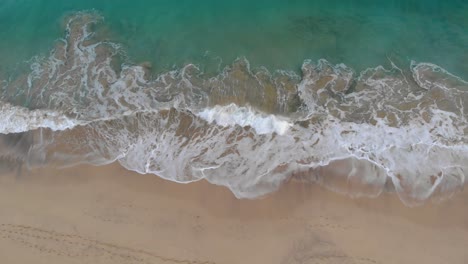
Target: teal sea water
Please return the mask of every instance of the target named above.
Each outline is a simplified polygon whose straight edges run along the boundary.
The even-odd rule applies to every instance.
[[[275,69],[299,69],[304,59],[326,59],[333,63],[343,63],[360,70],[370,67],[388,64],[388,58],[407,64],[411,60],[435,63],[456,74],[468,76],[468,59],[466,49],[468,42],[468,3],[463,0],[444,1],[440,0],[393,0],[379,1],[365,0],[349,1],[341,0],[311,1],[305,0],[283,1],[279,0],[235,1],[208,0],[204,1],[184,0],[178,1],[158,0],[152,1],[102,0],[98,1],[84,0],[77,1],[45,0],[8,0],[0,2],[0,55],[3,62],[1,67],[10,67],[20,61],[49,50],[54,40],[62,36],[60,21],[68,12],[96,9],[104,18],[112,39],[125,45],[130,57],[138,61],[151,61],[159,67],[170,67],[188,62],[208,62],[221,59],[227,64],[240,56],[246,56],[253,64]]]
[[[82,163],[99,165],[117,162],[127,169],[182,183],[204,180],[227,187],[239,198],[255,198],[277,190],[283,182],[292,179],[317,183],[329,189],[355,197],[375,197],[386,191],[395,192],[405,204],[414,205],[432,199],[447,199],[465,186],[468,169],[468,2],[460,0],[389,0],[385,1],[355,0],[304,0],[172,1],[84,0],[76,1],[42,0],[5,0],[0,3],[0,170],[16,167],[71,166]]]

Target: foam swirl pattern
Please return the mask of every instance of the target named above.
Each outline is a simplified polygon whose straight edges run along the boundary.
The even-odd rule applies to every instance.
[[[82,162],[101,164],[117,161],[126,168],[141,173],[152,173],[169,180],[184,183],[205,179],[212,183],[227,186],[238,198],[254,198],[276,190],[282,183],[292,177],[320,183],[328,188],[354,196],[376,196],[391,186],[407,205],[416,204],[431,198],[446,198],[462,188],[468,171],[468,83],[434,64],[414,62],[406,68],[391,63],[391,67],[380,66],[357,72],[343,64],[334,65],[325,60],[303,62],[301,75],[291,71],[271,72],[264,68],[252,69],[247,59],[239,58],[216,74],[207,74],[194,64],[155,75],[148,63],[132,64],[119,44],[103,39],[94,28],[104,25],[99,14],[92,12],[82,12],[69,16],[64,39],[58,40],[49,55],[31,60],[30,71],[13,76],[1,82],[0,129],[1,134],[23,133],[35,138],[27,149],[15,151],[30,167],[48,164],[67,166]],[[16,146],[4,146],[1,153],[4,157],[11,154]]]

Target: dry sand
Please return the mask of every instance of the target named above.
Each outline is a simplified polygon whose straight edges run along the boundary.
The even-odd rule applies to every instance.
[[[237,200],[227,189],[202,182],[185,185],[168,182],[151,175],[137,175],[115,164],[102,167],[83,166],[61,170],[46,169],[14,175],[0,175],[0,264],[33,263],[37,264],[100,263],[210,263],[229,264],[246,263],[250,264],[299,263],[360,263],[364,264],[383,263],[468,263],[468,195],[467,191],[442,204],[429,204],[423,207],[407,208],[391,193],[375,199],[352,199],[329,192],[311,184],[288,183],[280,191],[259,200]]]

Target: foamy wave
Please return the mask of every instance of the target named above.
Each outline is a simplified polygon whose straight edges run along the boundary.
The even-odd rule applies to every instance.
[[[125,119],[93,124],[90,128],[93,134],[98,134],[100,140],[92,143],[95,149],[104,150],[128,169],[143,173],[152,173],[177,182],[189,182],[205,179],[213,183],[228,187],[238,198],[254,198],[275,190],[290,176],[296,174],[305,176],[320,182],[327,182],[326,175],[319,176],[320,168],[332,166],[339,161],[347,163],[349,159],[358,161],[345,166],[340,172],[334,172],[345,180],[345,187],[340,189],[338,185],[323,184],[333,190],[348,193],[354,196],[365,195],[375,196],[382,192],[385,187],[389,176],[402,200],[410,205],[427,199],[436,193],[452,193],[464,185],[468,161],[468,148],[466,144],[447,145],[439,141],[439,132],[449,133],[453,136],[459,135],[459,131],[449,123],[450,117],[443,112],[435,119],[433,124],[425,125],[415,122],[403,127],[390,127],[383,122],[376,125],[341,122],[331,116],[318,123],[310,122],[308,127],[303,127],[303,122],[291,126],[288,133],[280,134],[272,133],[258,134],[253,127],[243,127],[238,124],[228,126],[212,125],[189,112],[171,110],[157,113],[148,113]],[[371,192],[355,189],[357,182],[362,186],[371,187]],[[103,142],[101,138],[109,138],[107,142]]]
[[[125,168],[142,173],[152,173],[173,181],[186,183],[203,179],[230,188],[238,198],[254,198],[275,190],[286,180],[293,175],[320,183],[328,188],[354,196],[377,196],[391,183],[404,203],[414,204],[433,197],[446,197],[463,187],[468,169],[468,107],[468,83],[431,63],[413,63],[406,69],[391,63],[390,67],[377,66],[358,73],[344,64],[334,65],[323,59],[315,63],[307,59],[302,66],[302,77],[289,71],[270,72],[264,68],[252,69],[247,59],[238,59],[215,75],[208,75],[192,64],[150,78],[151,66],[147,62],[139,65],[116,63],[125,58],[119,45],[100,39],[89,27],[102,19],[94,13],[79,13],[68,21],[66,38],[60,41],[48,57],[34,59],[30,72],[2,84],[2,99],[12,104],[1,104],[0,129],[3,133],[22,132],[39,128],[49,128],[57,132],[40,133],[40,137],[48,137],[32,149],[48,155],[44,160],[62,162],[78,161],[100,164],[118,160]],[[26,100],[31,110],[13,105],[21,105],[21,100]],[[343,179],[339,184],[331,179]]]
[[[276,133],[282,136],[293,125],[289,122],[281,119],[273,115],[269,115],[265,116],[255,112],[253,109],[245,107],[239,107],[234,104],[231,104],[226,106],[217,106],[213,108],[207,108],[197,114],[197,115],[210,123],[214,122],[218,125],[226,127],[227,126],[233,126],[238,125],[244,127],[248,126],[253,128],[257,134],[262,135],[260,134]]]
[[[77,123],[77,121],[64,115],[63,113],[47,110],[29,110],[26,108],[16,106],[6,103],[0,102],[0,134],[17,133],[24,132],[41,128],[48,128],[55,131],[73,128]]]

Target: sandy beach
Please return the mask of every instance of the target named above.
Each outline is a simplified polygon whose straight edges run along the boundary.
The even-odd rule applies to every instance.
[[[430,203],[424,206],[413,208],[406,207],[392,194],[386,194],[376,199],[353,199],[332,193],[312,184],[288,183],[277,192],[258,200],[237,200],[227,189],[202,182],[184,185],[165,181],[153,175],[141,175],[127,171],[115,163],[104,167],[81,166],[62,170],[44,169],[0,176],[0,254],[2,263],[18,264],[29,263],[59,264],[76,263],[214,263],[220,264],[251,263],[259,264],[328,263],[468,263],[468,208],[466,191],[441,204]]]

